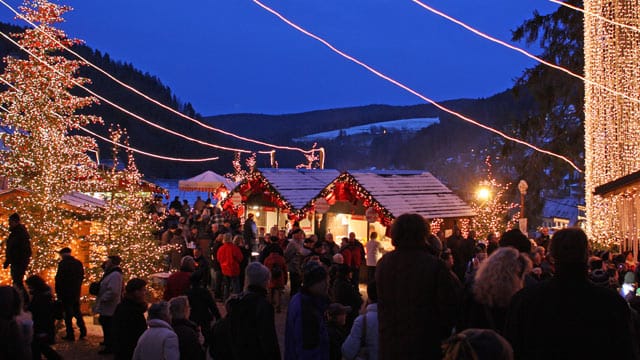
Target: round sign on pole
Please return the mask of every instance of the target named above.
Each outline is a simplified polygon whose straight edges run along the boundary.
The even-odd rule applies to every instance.
[[[373,208],[368,208],[365,212],[365,216],[367,220],[367,221],[372,223],[377,221],[378,219],[378,215],[377,211]]]
[[[315,203],[315,212],[319,214],[325,214],[329,209],[329,205],[325,198],[319,198]]]
[[[242,201],[242,195],[239,193],[234,193],[231,198],[231,200],[235,207],[241,205]]]

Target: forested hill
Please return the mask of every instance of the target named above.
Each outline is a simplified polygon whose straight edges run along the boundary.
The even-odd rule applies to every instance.
[[[208,117],[203,119],[211,124],[242,135],[283,145],[312,146],[312,144],[294,144],[291,139],[313,133],[384,121],[426,117],[440,117],[440,123],[409,136],[392,133],[376,139],[365,145],[352,139],[335,139],[319,145],[327,148],[327,166],[341,169],[371,167],[428,169],[448,180],[452,166],[451,159],[465,163],[463,157],[491,146],[492,135],[428,105],[400,106],[369,105],[338,109],[319,110],[296,114],[274,115],[252,114],[233,114]],[[137,155],[138,166],[147,177],[182,178],[209,169],[222,173],[229,172],[233,153],[224,152],[190,142],[146,125],[106,104],[91,106],[87,111],[103,117],[105,126],[91,126],[94,131],[106,136],[109,124],[118,124],[127,129],[133,146],[146,151],[175,157],[200,157],[221,156],[219,161],[195,164],[173,163]],[[110,100],[158,124],[208,142],[254,150],[268,150],[246,143],[237,141],[198,126],[159,107],[130,92],[90,67],[84,67],[79,74],[92,80],[90,88]],[[156,77],[138,70],[131,64],[111,59],[109,55],[85,46],[78,46],[76,51],[93,63],[113,74],[119,79],[158,100],[190,116],[201,118],[191,104],[182,101]],[[510,90],[486,99],[446,101],[445,105],[490,125],[502,128],[521,115],[532,105],[526,100],[516,101]],[[277,159],[281,167],[291,167],[305,161],[300,153],[278,151]],[[0,41],[0,56],[25,56],[22,52],[7,41]],[[18,27],[0,23],[0,29],[6,33],[23,31]],[[102,159],[109,157],[111,147],[100,141]],[[268,156],[258,156],[258,166],[268,166]]]

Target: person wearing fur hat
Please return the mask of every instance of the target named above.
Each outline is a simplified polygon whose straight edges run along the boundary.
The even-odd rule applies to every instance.
[[[637,339],[632,333],[631,314],[629,307],[624,299],[611,290],[595,286],[587,280],[588,238],[580,228],[567,228],[555,233],[550,244],[550,253],[555,262],[556,273],[553,278],[530,287],[525,287],[513,297],[508,314],[504,335],[512,345],[516,359],[634,359],[638,356]],[[545,334],[544,340],[540,341],[540,334]]]
[[[303,279],[300,291],[290,301],[287,316],[285,332],[285,360],[305,359],[310,360],[324,360],[329,359],[330,346],[328,333],[324,317],[325,312],[328,306],[327,293],[328,284],[327,279],[327,272],[323,266],[314,262],[309,262],[303,269]]]

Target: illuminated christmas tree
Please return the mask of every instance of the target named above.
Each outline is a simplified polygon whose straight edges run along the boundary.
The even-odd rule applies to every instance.
[[[508,192],[510,184],[501,184],[493,177],[492,166],[489,156],[485,161],[487,174],[485,179],[481,182],[476,195],[476,199],[471,204],[476,216],[473,220],[473,228],[477,234],[477,239],[481,240],[486,239],[489,233],[502,233],[509,229],[513,219],[519,218],[518,213],[510,219],[510,214],[517,204],[510,202],[505,199],[505,194]]]
[[[96,102],[95,98],[74,96],[70,91],[78,84],[86,84],[90,80],[76,76],[81,63],[60,56],[62,47],[48,37],[54,37],[68,47],[78,44],[79,40],[69,39],[62,30],[56,29],[54,25],[63,21],[62,15],[71,9],[40,0],[26,2],[21,8],[24,17],[39,25],[39,30],[29,29],[19,34],[11,34],[23,46],[33,54],[23,57],[6,56],[4,60],[6,64],[5,72],[0,76],[13,85],[0,93],[0,104],[9,111],[2,114],[0,123],[11,130],[2,140],[7,150],[0,153],[0,175],[7,177],[10,187],[26,190],[28,195],[19,197],[15,200],[2,206],[20,214],[32,238],[33,257],[31,264],[31,272],[38,273],[54,268],[58,260],[57,252],[61,247],[69,245],[75,236],[72,229],[74,215],[62,209],[61,197],[73,191],[87,191],[94,187],[96,178],[96,166],[87,154],[96,147],[95,141],[88,137],[73,135],[72,131],[83,125],[102,122],[100,118],[89,115],[80,115],[78,111]],[[54,69],[42,64],[42,59]]]
[[[147,211],[149,203],[153,201],[153,193],[143,191],[142,184],[142,176],[136,166],[132,151],[127,150],[127,163],[124,169],[118,170],[119,163],[118,156],[119,152],[117,145],[113,151],[113,165],[111,169],[103,172],[102,191],[105,195],[106,207],[97,211],[94,220],[99,220],[101,228],[98,232],[90,237],[92,270],[91,277],[96,278],[101,272],[99,265],[110,255],[118,255],[123,259],[122,267],[126,278],[136,277],[145,278],[154,273],[162,271],[162,263],[163,257],[168,248],[158,246],[154,233],[159,230],[159,222]],[[111,131],[111,138],[113,142],[123,143],[128,146],[128,141],[125,130],[117,128]]]

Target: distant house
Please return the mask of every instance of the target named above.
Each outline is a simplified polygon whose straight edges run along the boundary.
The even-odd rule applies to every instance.
[[[575,226],[580,226],[585,217],[581,216],[580,205],[584,203],[582,199],[571,197],[565,198],[549,198],[545,199],[544,206],[542,212],[542,226],[552,229],[560,229]]]

